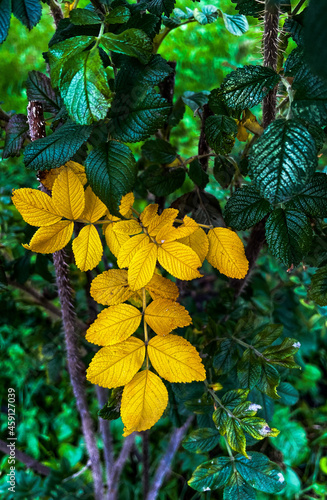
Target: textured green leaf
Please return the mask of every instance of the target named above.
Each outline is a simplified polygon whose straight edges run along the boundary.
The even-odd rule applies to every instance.
[[[130,18],[127,23],[122,26],[122,29],[126,29],[135,28],[140,29],[148,35],[151,40],[159,33],[160,29],[160,17],[157,16],[149,12],[144,12],[144,10],[141,11],[139,8],[139,4],[128,4],[128,7],[132,14]]]
[[[315,0],[314,2],[310,2],[306,13],[304,25],[304,46],[306,59],[312,70],[316,74],[325,79],[327,79],[326,61],[327,55],[327,36],[326,32],[327,16],[326,4],[324,0]]]
[[[44,170],[56,168],[61,166],[71,159],[80,148],[88,139],[92,131],[92,126],[81,126],[77,124],[69,122],[62,126],[49,136],[43,139],[39,139],[26,146],[24,153],[24,162],[26,167],[36,170]]]
[[[279,260],[289,267],[292,265],[297,266],[301,261],[310,248],[312,240],[312,230],[310,222],[304,213],[298,211],[278,208],[271,213],[265,225],[267,243],[272,254]]]
[[[277,387],[280,381],[280,377],[278,372],[275,367],[269,364],[262,364],[262,370],[261,377],[257,385],[257,389],[264,393],[273,399],[279,399],[279,396],[277,392]]]
[[[202,492],[208,490],[214,490],[222,487],[226,484],[230,477],[233,471],[232,464],[229,457],[220,457],[204,463],[197,467],[188,483],[191,487],[197,491]]]
[[[113,8],[106,17],[106,22],[109,24],[121,24],[125,23],[129,20],[131,16],[131,12],[130,11],[126,6],[123,5]]]
[[[151,0],[147,2],[146,3],[146,7],[149,12],[159,17],[163,14],[164,14],[169,17],[169,16],[172,12],[174,8],[175,2],[175,0]]]
[[[313,177],[302,192],[286,204],[287,208],[302,211],[312,216],[324,218],[327,217],[327,175],[324,173],[315,173]]]
[[[227,426],[227,422],[229,417],[226,411],[219,407],[213,412],[212,417],[212,419],[215,426],[219,433],[224,436],[226,433]]]
[[[182,99],[185,105],[186,104],[194,113],[198,108],[202,108],[208,101],[208,97],[211,93],[209,91],[195,92],[197,93],[190,91],[185,91],[182,96]]]
[[[51,81],[49,77],[42,73],[34,70],[29,72],[28,77],[26,84],[27,96],[29,101],[37,101],[42,103],[44,111],[52,113],[58,113],[61,107],[60,97],[56,93],[53,89],[51,85]]]
[[[236,472],[232,476],[227,487],[224,489],[223,496],[223,500],[255,500],[256,498],[255,490],[248,484],[245,481],[240,474]]]
[[[287,18],[283,26],[283,28],[286,32],[290,34],[290,35],[296,43],[297,45],[301,46],[303,43],[303,37],[304,33],[303,26],[300,22],[300,20],[298,16],[294,16],[296,17],[291,17]]]
[[[225,406],[229,409],[233,410],[235,407],[243,402],[247,399],[249,392],[249,390],[241,389],[237,389],[235,390],[231,390],[224,394],[224,395],[221,399],[224,405]]]
[[[286,382],[281,382],[278,387],[277,391],[281,399],[280,398],[280,403],[284,405],[291,406],[297,403],[299,399],[299,393],[290,383]]]
[[[213,367],[217,370],[217,374],[224,374],[229,372],[235,365],[239,359],[238,354],[237,348],[232,340],[226,339],[219,343],[218,346],[217,352],[215,352],[213,359]]]
[[[327,119],[327,82],[323,79],[311,72],[308,65],[303,63],[298,66],[295,66],[295,72],[294,76],[293,87],[296,91],[292,106],[293,115],[298,118],[317,126],[325,126]]]
[[[115,52],[137,58],[141,63],[146,64],[149,62],[153,49],[153,43],[143,30],[132,28],[126,30],[119,34],[107,33],[102,36],[100,42],[106,50]]]
[[[311,282],[309,293],[309,298],[321,306],[327,306],[327,266],[325,265],[317,270],[313,276]]]
[[[152,89],[151,91],[146,87],[138,87],[133,89],[134,99],[126,99],[126,95],[122,93],[117,93],[112,105],[111,112],[111,119],[109,126],[112,137],[125,142],[137,142],[145,139],[158,130],[166,121],[172,106]]]
[[[96,25],[101,23],[101,19],[98,14],[94,11],[88,9],[76,8],[78,9],[73,9],[70,13],[70,18],[71,22],[75,25]]]
[[[11,116],[6,126],[6,130],[5,143],[3,150],[2,158],[5,159],[11,156],[19,156],[21,149],[26,138],[28,137],[29,129],[26,115],[20,114],[16,114]]]
[[[222,187],[226,189],[230,184],[236,171],[237,165],[236,161],[230,156],[217,155],[214,159],[214,163],[213,174],[216,180]]]
[[[186,437],[184,439],[182,443],[183,446],[186,450],[194,452],[207,452],[213,449],[218,445],[220,437],[219,433],[216,429],[212,428],[201,428],[193,431]]]
[[[188,174],[190,178],[200,189],[204,189],[206,185],[207,185],[209,181],[209,177],[207,173],[205,172],[201,166],[200,162],[196,159],[190,163],[189,167]]]
[[[251,349],[247,349],[243,354],[242,358],[238,364],[237,369],[238,376],[241,387],[247,389],[253,389],[257,384],[260,379],[262,367],[259,361]]]
[[[6,39],[10,25],[11,11],[11,0],[0,0],[0,44]]]
[[[233,418],[228,418],[226,425],[226,434],[227,440],[230,446],[233,450],[238,452],[247,456],[246,451],[246,440],[244,432],[241,423]]]
[[[87,178],[94,192],[104,203],[112,214],[117,215],[119,211],[119,207],[122,196],[128,193],[133,189],[136,178],[136,163],[133,155],[129,148],[125,145],[114,141],[110,141],[97,147],[88,155],[85,167]]]
[[[205,131],[206,139],[209,145],[213,148],[216,153],[227,154],[232,150],[235,141],[235,137],[237,133],[237,126],[235,120],[229,117],[222,115],[216,115],[214,116],[209,116],[205,122]]]
[[[112,98],[112,94],[109,87],[105,70],[102,65],[98,50],[78,53],[75,57],[70,59],[64,66],[61,73],[61,78],[59,86],[61,94],[69,114],[72,119],[81,125],[88,125],[105,118],[108,111],[108,107]]]
[[[42,11],[41,5],[39,0],[12,0],[12,11],[15,17],[22,23],[30,30],[37,25],[40,20]]]
[[[256,0],[232,0],[232,2],[237,4],[235,7],[240,13],[249,16],[257,17],[262,14],[264,9],[262,4]]]
[[[262,220],[273,208],[269,202],[260,196],[257,190],[251,186],[246,186],[237,190],[228,201],[225,208],[224,217],[226,224],[238,230],[243,230],[251,227]]]
[[[94,40],[98,36],[99,32],[99,25],[86,25],[80,26],[72,24],[69,18],[64,18],[59,21],[57,28],[54,34],[50,40],[48,45],[50,49],[51,48],[60,42],[79,36],[92,36]]]
[[[142,152],[145,157],[151,162],[163,164],[169,164],[173,162],[176,158],[176,149],[168,142],[162,139],[151,140],[146,142],[142,147]]]
[[[215,22],[218,17],[218,8],[213,5],[206,5],[202,7],[202,10],[197,9],[199,8],[194,9],[193,16],[194,14],[194,18],[199,24],[204,25],[209,24]]]
[[[283,333],[283,325],[277,324],[270,324],[263,328],[254,338],[252,342],[253,346],[257,349],[268,346],[275,342]]]
[[[273,399],[272,399],[260,391],[256,388],[255,388],[250,392],[249,396],[250,400],[257,404],[261,406],[261,409],[258,410],[257,415],[264,419],[266,422],[270,422],[272,418],[274,411],[274,403]]]
[[[98,412],[99,417],[106,420],[117,420],[120,416],[121,397],[122,397],[123,388],[116,388],[111,391],[110,397],[107,403]]]
[[[128,89],[137,86],[147,85],[151,87],[157,85],[161,82],[172,72],[172,68],[168,64],[160,55],[154,55],[147,65],[142,65],[136,58],[132,58],[122,64],[115,81],[116,90]]]
[[[265,349],[262,354],[266,359],[268,358],[270,363],[288,368],[300,368],[294,361],[293,357],[297,352],[300,346],[296,339],[287,337],[283,340],[281,344],[275,345],[270,346]]]
[[[266,129],[264,133],[257,141],[253,147],[251,155],[249,159],[250,176],[253,178],[255,186],[263,197],[274,203],[285,201],[289,197],[299,192],[303,189],[314,174],[317,164],[317,153],[314,139],[312,137],[304,126],[296,120],[286,120],[280,119],[275,121]]]
[[[276,465],[269,460],[265,455],[257,452],[251,451],[251,455],[250,460],[239,454],[235,458],[235,465],[237,470],[246,482],[254,488],[263,492],[272,494],[280,492],[285,487],[285,481],[283,475]]]
[[[243,15],[238,14],[234,15],[230,15],[223,13],[223,18],[226,29],[232,34],[236,36],[240,36],[248,31],[249,27],[246,17]]]
[[[156,196],[166,196],[180,188],[183,184],[185,179],[185,173],[184,169],[180,168],[176,168],[172,169],[166,167],[162,167],[157,165],[151,165],[142,174],[141,179],[145,187],[152,193]]]
[[[225,103],[231,108],[243,110],[247,108],[250,108],[260,103],[267,94],[278,84],[280,77],[275,71],[268,67],[248,65],[238,69],[232,72],[225,78],[216,95],[224,100]]]

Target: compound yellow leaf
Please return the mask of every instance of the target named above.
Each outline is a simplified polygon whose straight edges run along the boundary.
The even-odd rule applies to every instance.
[[[43,192],[34,189],[26,188],[21,188],[23,189],[14,190],[12,200],[16,208],[22,216],[25,222],[31,225],[39,227],[40,226],[48,226],[60,221],[62,217],[58,212],[50,196]]]
[[[172,281],[157,274],[154,274],[153,278],[150,281],[146,286],[146,288],[150,295],[152,299],[164,298],[169,299],[174,301],[178,298],[179,294],[179,290],[176,284]]]
[[[158,251],[157,247],[154,243],[150,243],[139,250],[138,250],[132,259],[129,266],[128,273],[128,280],[130,288],[135,291],[140,289],[146,286],[154,275],[157,259]]]
[[[42,227],[36,231],[28,245],[26,243],[23,247],[37,253],[52,253],[62,249],[67,245],[70,240],[72,236],[74,227],[74,223],[70,221],[60,221],[50,226]]]
[[[128,241],[123,244],[119,252],[118,256],[117,263],[120,268],[124,268],[129,267],[131,261],[137,252],[142,248],[149,244],[150,240],[148,236],[144,234],[140,234],[128,239]]]
[[[122,386],[130,382],[141,367],[143,363],[145,355],[145,343],[139,339],[132,337],[124,342],[111,346],[105,347],[99,350],[93,358],[87,370],[87,379],[93,383],[108,388],[114,388]]]
[[[156,236],[156,240],[159,244],[176,240],[190,235],[196,231],[200,227],[191,217],[185,216],[183,220],[183,224],[177,228],[173,227],[171,223],[161,227]]]
[[[177,217],[179,213],[177,209],[170,208],[163,210],[163,212],[159,215],[155,216],[148,226],[148,233],[152,236],[153,236],[157,235],[160,230],[168,225],[169,225],[171,228],[173,223]]]
[[[181,243],[188,246],[194,250],[198,256],[202,264],[209,250],[209,241],[207,236],[205,232],[202,228],[198,228],[195,232],[184,238],[177,240]]]
[[[148,204],[140,215],[140,219],[143,225],[143,226],[148,227],[151,222],[158,217],[157,213],[158,209],[158,204],[150,204],[149,206]]]
[[[136,331],[140,324],[142,317],[141,312],[133,306],[126,304],[119,304],[121,305],[112,306],[102,311],[98,314],[97,318],[89,328],[86,334],[86,340],[97,345],[104,346],[113,345],[122,342],[132,335]]]
[[[211,265],[219,270],[223,274],[231,278],[243,279],[247,273],[249,265],[247,258],[246,259],[243,243],[236,233],[226,228],[215,228],[208,231],[209,247],[209,251],[207,256],[207,260]]]
[[[125,217],[128,217],[132,215],[132,211],[131,209],[134,203],[134,196],[132,192],[130,192],[122,197],[119,209],[120,214]]]
[[[92,223],[97,221],[103,217],[107,210],[106,206],[103,203],[93,192],[89,185],[85,191],[85,208],[83,213],[80,219],[86,220]]]
[[[149,429],[159,420],[168,404],[168,392],[165,386],[159,377],[147,369],[136,374],[132,380],[125,386],[122,396],[121,409],[121,415],[124,426],[124,437],[135,431],[139,432]]]
[[[132,219],[128,220],[122,221],[117,222],[114,226],[114,231],[117,233],[121,233],[130,235],[134,235],[139,233],[143,230],[142,229],[139,223],[136,219]]]
[[[75,220],[79,218],[84,211],[85,199],[83,186],[78,177],[71,169],[64,169],[57,178],[54,183],[52,193],[52,198],[58,212],[64,217],[71,220]]]
[[[126,270],[122,270],[110,269],[112,270],[105,271],[92,280],[90,293],[94,300],[100,304],[107,305],[117,305],[122,303],[129,299],[134,293],[129,287]]]
[[[206,377],[206,373],[199,354],[195,348],[185,339],[176,335],[169,335],[165,337],[157,336],[151,339],[148,346],[148,354],[153,367],[158,373],[162,377],[170,382],[175,383],[198,381],[203,381]]]
[[[83,186],[87,183],[87,179],[84,166],[81,165],[73,161],[68,161],[66,164],[58,168],[52,169],[49,171],[43,171],[38,174],[40,182],[44,185],[47,189],[52,190],[54,182],[57,178],[60,173],[65,169],[69,168],[77,175]]]
[[[118,257],[120,250],[124,243],[125,243],[130,240],[130,238],[127,234],[123,234],[117,233],[114,230],[114,223],[108,223],[110,224],[105,224],[103,227],[103,231],[105,236],[106,242],[110,250],[115,257]]]
[[[84,272],[92,269],[98,265],[101,260],[103,253],[103,249],[100,237],[97,230],[93,224],[90,224],[83,227],[79,233],[79,234],[73,241],[72,247],[75,259],[76,264],[79,269]]]
[[[167,335],[174,329],[178,327],[183,327],[189,325],[192,321],[190,316],[186,309],[183,306],[176,302],[166,299],[159,298],[150,303],[147,307],[144,314],[144,318],[146,322],[155,333],[159,335]]]
[[[201,266],[201,262],[197,254],[189,247],[178,242],[177,241],[164,243],[158,248],[158,259],[163,268],[167,270],[170,274],[179,279],[184,280],[191,280],[202,276],[200,275],[197,268]]]

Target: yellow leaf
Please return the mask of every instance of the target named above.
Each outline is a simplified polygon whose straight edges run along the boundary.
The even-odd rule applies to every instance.
[[[144,314],[145,321],[156,334],[161,335],[167,335],[174,329],[178,327],[183,327],[189,325],[192,321],[190,315],[184,307],[178,303],[167,299],[163,299],[159,298],[150,303],[147,307]]]
[[[92,223],[97,221],[103,217],[106,212],[107,208],[103,203],[93,192],[89,185],[85,191],[85,208],[83,213],[80,219],[86,220]]]
[[[36,231],[31,240],[28,246],[26,243],[23,247],[34,252],[41,253],[52,253],[62,249],[67,245],[70,240],[72,236],[74,227],[74,223],[70,221],[60,221],[50,226],[42,227]]]
[[[249,264],[245,254],[243,243],[236,233],[226,228],[215,228],[208,231],[209,247],[209,251],[207,256],[207,260],[211,265],[219,270],[223,274],[231,278],[241,279],[245,277],[248,270]]]
[[[119,305],[112,306],[102,311],[98,314],[97,318],[88,329],[85,337],[88,341],[97,345],[104,346],[113,345],[121,342],[125,340],[135,332],[139,326],[142,318],[141,312],[133,306],[126,304],[121,304]]]
[[[243,112],[242,123],[246,129],[247,129],[252,133],[261,136],[264,130],[262,126],[259,124],[255,116],[250,110],[247,110]]]
[[[154,243],[150,243],[139,250],[138,250],[132,259],[128,271],[128,280],[130,288],[135,291],[140,289],[148,284],[154,274],[157,260],[158,251],[157,247]]]
[[[237,137],[238,140],[242,142],[246,142],[249,136],[249,134],[243,124],[239,121],[237,121],[238,132],[236,137]]]
[[[198,271],[197,268],[201,266],[201,261],[195,252],[187,246],[175,241],[164,243],[158,248],[158,259],[163,268],[167,270],[170,274],[179,279],[184,280],[191,280],[202,276]]]
[[[84,211],[85,199],[83,186],[78,177],[71,169],[64,169],[57,178],[54,183],[52,193],[52,198],[58,212],[64,217],[71,220],[75,220],[79,218]]]
[[[190,235],[196,231],[199,227],[197,223],[191,218],[186,215],[183,220],[183,224],[177,228],[173,227],[172,224],[167,224],[161,227],[156,236],[156,241],[160,244],[167,242],[173,241]]]
[[[158,217],[157,213],[158,209],[158,204],[150,204],[149,206],[148,204],[140,215],[140,219],[143,225],[143,226],[148,227],[149,225],[153,220],[154,219]]]
[[[150,294],[153,300],[159,298],[164,298],[169,299],[174,301],[178,298],[179,294],[179,290],[176,284],[170,280],[161,276],[155,273],[151,280],[146,286],[146,288]]]
[[[60,173],[65,169],[69,168],[77,175],[83,186],[87,183],[87,180],[84,166],[72,161],[68,161],[66,164],[58,168],[52,169],[49,171],[43,171],[38,174],[40,182],[44,185],[47,189],[52,190],[54,182],[57,178]]]
[[[127,277],[127,270],[119,270],[113,269],[111,270],[105,271],[92,280],[90,293],[94,300],[100,304],[107,305],[117,305],[122,303],[129,299],[134,293],[129,287]]]
[[[122,220],[118,217],[112,215],[109,211],[110,210],[107,210],[106,215],[105,221],[107,219],[112,222],[117,222]]]
[[[148,370],[144,370],[136,374],[132,380],[125,386],[122,396],[121,409],[121,415],[124,426],[124,437],[135,431],[143,431],[152,427],[161,417],[168,403],[168,393],[166,387],[158,376]]]
[[[156,215],[149,224],[148,227],[148,232],[150,236],[154,236],[158,234],[158,233],[163,227],[167,227],[167,223],[171,228],[173,223],[178,215],[178,211],[177,209],[169,208],[170,209],[166,209],[160,214],[162,215]]]
[[[122,197],[119,209],[120,214],[125,217],[129,217],[133,214],[131,209],[134,203],[134,196],[132,192],[130,192]]]
[[[145,355],[145,343],[139,339],[132,337],[124,342],[111,346],[105,347],[99,350],[93,358],[87,370],[87,379],[93,383],[108,388],[114,388],[122,386],[130,382],[141,367],[143,363]]]
[[[128,239],[130,240],[123,244],[119,252],[117,262],[118,266],[121,268],[129,267],[131,261],[135,255],[140,249],[144,247],[150,243],[149,237],[144,234],[141,234]]]
[[[103,253],[103,249],[100,237],[97,230],[93,224],[91,224],[83,227],[79,233],[79,234],[73,241],[72,247],[77,267],[82,271],[87,271],[92,269],[98,265],[101,260]]]
[[[198,381],[203,381],[206,377],[206,373],[199,354],[195,348],[185,339],[176,335],[169,335],[165,337],[157,336],[151,339],[148,346],[148,354],[153,367],[158,373],[162,377],[170,382],[175,383]]]
[[[12,200],[16,208],[22,216],[25,222],[34,226],[48,226],[60,221],[62,217],[58,212],[50,196],[43,192],[34,189],[26,188],[21,188],[23,189],[14,190]]]
[[[202,228],[198,228],[195,232],[188,236],[177,241],[183,244],[188,246],[194,250],[200,259],[202,264],[208,252],[209,248],[209,241],[207,236],[205,232]]]
[[[103,231],[105,236],[106,242],[110,250],[115,257],[118,257],[120,250],[124,243],[125,243],[130,240],[129,236],[126,234],[120,234],[115,232],[114,229],[114,223],[108,223],[110,224],[105,224],[103,227]]]
[[[120,233],[124,234],[133,235],[140,233],[142,229],[139,223],[136,219],[130,219],[132,220],[128,220],[117,222],[114,226],[114,230],[116,233]]]

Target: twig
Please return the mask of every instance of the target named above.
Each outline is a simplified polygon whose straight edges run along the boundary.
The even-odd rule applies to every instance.
[[[208,166],[209,155],[211,150],[207,142],[205,132],[205,127],[206,119],[214,114],[206,103],[203,107],[202,119],[200,136],[198,146],[198,156],[200,164],[203,170],[207,172]]]
[[[113,449],[112,436],[110,430],[110,421],[108,421],[99,417],[99,424],[100,432],[102,437],[104,448],[104,455],[106,471],[107,481],[108,486],[111,482],[111,476],[113,472],[114,458],[113,453]],[[97,398],[101,409],[107,403],[108,399],[108,390],[100,386],[96,386]]]
[[[27,468],[31,468],[32,469],[39,474],[47,476],[51,473],[51,468],[42,464],[30,456],[21,451],[16,448],[15,451],[15,459],[25,464]],[[9,441],[7,442],[0,440],[0,449],[4,454],[9,454],[10,450],[8,446]]]
[[[157,468],[153,482],[146,498],[146,500],[156,500],[160,489],[168,473],[169,473],[172,461],[178,449],[183,438],[193,419],[193,415],[186,420],[183,426],[174,430],[171,436],[167,449],[160,462]]]
[[[68,477],[64,478],[62,482],[67,482],[78,477],[84,473],[88,468],[89,470],[90,464],[91,466],[91,462],[92,461],[88,460],[85,466],[83,466],[80,470]]]
[[[142,475],[143,485],[143,498],[146,498],[148,493],[149,487],[149,431],[145,431],[143,432],[142,433],[142,453],[143,471]]]
[[[119,479],[125,464],[134,446],[135,436],[135,432],[125,438],[120,454],[114,465],[113,472],[111,478],[111,482],[109,486],[108,496],[108,500],[116,500],[117,495],[118,491]]]

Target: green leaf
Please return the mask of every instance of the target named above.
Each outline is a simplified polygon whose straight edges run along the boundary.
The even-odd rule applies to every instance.
[[[101,59],[98,51],[91,50],[77,54],[74,58],[72,58],[64,65],[59,86],[61,94],[69,114],[72,119],[81,125],[88,125],[105,118],[108,111],[108,107],[112,98],[112,94],[109,87],[105,70],[102,65]]]
[[[182,444],[186,450],[198,453],[202,453],[207,452],[213,449],[217,446],[219,442],[220,436],[219,432],[215,429],[211,428],[203,428],[192,431],[183,441]]]
[[[229,391],[225,394],[224,395],[221,400],[222,402],[227,408],[232,410],[247,399],[249,392],[249,390],[241,389],[237,389],[235,390],[231,390]]]
[[[302,120],[309,122],[313,125],[324,127],[326,123],[327,117],[327,85],[326,80],[321,79],[319,76],[312,74],[307,64],[303,64],[297,69],[293,83],[293,87],[296,91],[292,106],[293,115]]]
[[[126,95],[122,93],[117,93],[112,104],[111,113],[111,119],[109,126],[112,137],[124,142],[137,142],[145,139],[158,130],[166,121],[171,109],[171,105],[157,93],[147,87],[134,87],[134,98],[126,101]]]
[[[223,13],[222,14],[223,18],[226,29],[232,34],[236,36],[240,36],[246,32],[248,31],[249,27],[246,17],[243,15],[238,14],[234,15],[230,15]]]
[[[219,343],[218,346],[217,352],[215,352],[213,359],[213,366],[217,371],[218,375],[224,374],[230,372],[237,362],[239,358],[237,348],[232,340],[226,339]]]
[[[55,114],[60,110],[61,106],[60,98],[53,89],[51,85],[51,81],[49,77],[42,73],[38,71],[33,70],[28,73],[28,78],[26,82],[27,97],[29,101],[37,101],[42,103],[44,111],[49,112]]]
[[[16,114],[11,116],[6,126],[5,144],[3,149],[2,158],[5,159],[11,156],[19,156],[25,140],[28,136],[29,132],[29,128],[27,123],[27,119],[26,115],[20,114]]]
[[[148,35],[151,40],[159,33],[160,29],[160,18],[153,14],[139,10],[139,5],[133,4],[128,4],[128,7],[132,14],[130,18],[126,24],[122,27],[127,29],[134,28],[140,29]]]
[[[280,80],[280,76],[275,71],[268,67],[249,65],[238,69],[232,72],[224,79],[222,84],[216,94],[217,97],[223,99],[226,104],[231,108],[243,110],[247,108],[250,108],[260,103],[269,92],[277,85]]]
[[[11,11],[11,0],[0,0],[0,45],[7,37],[10,25]]]
[[[290,35],[298,46],[304,45],[303,44],[303,35],[304,33],[303,26],[299,21],[298,15],[294,17],[291,17],[287,18],[283,26],[283,30],[290,34]]]
[[[272,254],[279,260],[289,267],[292,265],[297,266],[301,261],[310,248],[312,240],[312,230],[310,222],[304,213],[298,211],[278,208],[271,213],[265,225],[267,243]]]
[[[154,14],[159,17],[163,14],[164,14],[168,17],[172,12],[174,8],[175,2],[175,0],[152,0],[147,2],[146,3],[146,8],[150,13]]]
[[[201,166],[201,165],[197,159],[195,159],[190,163],[189,167],[188,174],[190,178],[200,189],[204,189],[206,185],[207,185],[209,181],[209,177],[207,173],[205,172]]]
[[[247,389],[252,389],[256,386],[260,379],[262,367],[257,357],[251,349],[247,349],[243,354],[242,358],[238,364],[237,369],[238,376],[241,387]]]
[[[37,25],[40,20],[42,12],[41,4],[40,4],[39,0],[12,0],[12,11],[15,17],[22,23],[30,30]]]
[[[129,20],[131,16],[131,12],[130,11],[126,6],[122,5],[111,10],[107,16],[106,17],[106,23],[111,24],[121,24],[125,23]]]
[[[327,55],[327,37],[326,33],[327,15],[325,0],[315,0],[314,2],[310,2],[306,13],[304,25],[304,46],[306,59],[313,72],[322,78],[327,79],[326,61]]]
[[[309,291],[309,298],[321,306],[327,306],[327,264],[317,270],[313,276],[312,275],[311,283]]]
[[[263,219],[267,214],[271,212],[273,208],[269,202],[260,196],[257,190],[252,186],[246,186],[237,190],[228,201],[225,208],[224,217],[227,226],[230,226],[238,230],[243,230],[252,227]]]
[[[226,425],[226,435],[228,443],[233,450],[245,455],[248,456],[246,452],[246,439],[242,428],[241,423],[233,418],[228,418]]]
[[[162,164],[169,164],[173,162],[176,158],[176,149],[168,142],[162,139],[157,139],[148,141],[143,145],[141,149],[144,156],[151,162]]]
[[[206,139],[210,147],[212,147],[216,153],[227,154],[232,150],[235,141],[235,137],[237,133],[237,126],[234,119],[223,115],[216,115],[214,116],[210,116],[206,119],[205,124],[205,131]]]
[[[197,7],[193,12],[194,18],[199,24],[204,25],[209,24],[215,22],[218,17],[218,8],[212,5],[206,5],[204,6],[203,7],[201,12]]]
[[[251,455],[250,460],[241,455],[235,456],[235,465],[237,470],[246,482],[254,488],[263,492],[273,494],[280,492],[285,487],[285,480],[281,472],[274,463],[272,463],[265,455],[251,450]]]
[[[278,393],[281,399],[280,398],[280,403],[284,405],[291,406],[292,406],[298,402],[299,398],[299,393],[290,383],[286,382],[281,382],[279,386],[278,387]]]
[[[324,173],[315,173],[313,177],[301,193],[288,202],[286,206],[290,209],[302,211],[312,216],[324,218],[327,217],[327,175]]]
[[[73,9],[70,13],[70,18],[71,22],[75,25],[96,25],[101,23],[101,19],[98,14],[94,11],[88,9],[76,8],[78,9]]]
[[[251,486],[247,484],[239,473],[235,472],[232,476],[227,487],[224,489],[223,496],[223,500],[256,500],[255,490]]]
[[[103,407],[103,408],[98,411],[98,416],[106,420],[117,420],[120,416],[121,397],[122,397],[123,388],[112,389],[111,395],[107,403]]]
[[[180,168],[175,168],[171,169],[166,167],[162,167],[157,165],[152,165],[147,168],[141,176],[141,179],[145,187],[152,193],[156,196],[166,196],[180,188],[183,184],[185,179],[185,173],[184,169]]]
[[[257,389],[264,393],[273,399],[279,399],[279,396],[277,392],[277,387],[280,381],[280,377],[278,372],[274,366],[269,364],[262,364],[262,370],[261,377],[257,385]]]
[[[302,190],[310,180],[314,173],[317,165],[317,152],[314,140],[305,127],[298,120],[288,120],[278,119],[273,122],[258,139],[253,147],[249,160],[250,175],[253,179],[254,183],[261,195],[273,203],[281,202]]]
[[[308,440],[305,429],[298,423],[290,420],[289,408],[281,408],[276,411],[274,417],[274,422],[276,422],[280,429],[279,435],[270,441],[272,445],[283,453],[283,460],[285,464],[292,466],[300,465],[305,459],[309,451],[308,446]]]
[[[211,93],[208,91],[195,92],[189,91],[187,91],[183,93],[182,98],[183,102],[194,112],[199,108],[202,108],[208,101],[208,97]]]
[[[230,184],[236,171],[237,165],[236,161],[230,156],[217,155],[214,159],[214,163],[213,174],[216,180],[222,187],[226,189]]]
[[[301,343],[297,343],[296,339],[287,337],[283,340],[281,344],[271,346],[266,348],[262,353],[265,358],[268,358],[270,363],[288,368],[301,368],[294,362],[293,355],[297,353]]]
[[[83,126],[70,122],[63,125],[48,137],[37,140],[26,146],[24,153],[24,162],[26,167],[36,170],[44,170],[56,168],[61,166],[71,159],[80,148],[88,139],[92,131],[92,126]]]
[[[204,463],[197,467],[188,483],[191,487],[197,491],[202,492],[208,490],[214,490],[223,487],[228,481],[231,476],[233,470],[231,461],[229,457],[220,457]]]
[[[282,335],[283,331],[283,325],[277,324],[270,324],[261,330],[254,338],[252,342],[253,346],[258,349],[269,346],[273,343]]]
[[[159,84],[161,82],[172,72],[172,68],[168,64],[160,55],[154,55],[152,57],[147,65],[142,65],[136,58],[132,58],[122,64],[115,81],[116,90],[129,89],[138,86],[142,87],[144,85],[152,87]]]
[[[128,56],[135,57],[143,64],[147,64],[151,57],[153,49],[153,43],[145,32],[139,29],[130,28],[119,34],[109,33],[103,34],[99,43],[107,50],[123,54]]]
[[[259,17],[263,12],[263,5],[261,4],[256,0],[232,0],[232,2],[237,4],[235,7],[240,13],[248,16]]]
[[[88,180],[94,192],[103,202],[108,208],[113,215],[118,215],[121,198],[133,189],[137,172],[135,159],[129,148],[125,145],[112,140],[93,149],[87,158],[85,165],[85,169]]]

